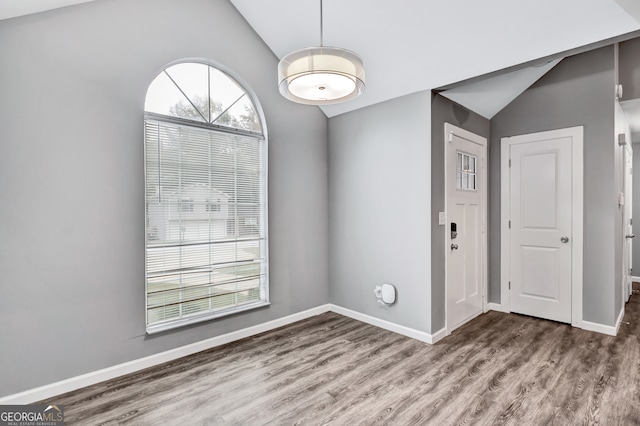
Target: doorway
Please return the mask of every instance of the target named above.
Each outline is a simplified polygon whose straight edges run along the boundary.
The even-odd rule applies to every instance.
[[[450,124],[445,122],[445,175],[446,257],[446,335],[482,313],[484,308],[487,277],[487,237],[486,233],[487,203],[487,185],[486,162],[487,139]]]
[[[501,142],[501,196],[501,301],[503,310],[568,323],[579,327],[582,321],[583,191],[583,127],[570,128],[504,138]]]

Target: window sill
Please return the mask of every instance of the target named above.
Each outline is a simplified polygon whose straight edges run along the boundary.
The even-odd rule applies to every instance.
[[[246,305],[236,308],[227,310],[214,312],[166,322],[165,323],[155,324],[147,326],[146,331],[146,335],[153,335],[165,332],[171,330],[215,319],[233,315],[239,313],[261,308],[270,305],[270,302],[266,301],[259,302]]]

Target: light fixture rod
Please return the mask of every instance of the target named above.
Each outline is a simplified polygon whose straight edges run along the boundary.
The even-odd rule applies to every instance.
[[[323,0],[320,0],[320,47],[323,47]]]

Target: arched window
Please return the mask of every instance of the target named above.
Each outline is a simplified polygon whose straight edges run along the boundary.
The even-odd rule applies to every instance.
[[[207,63],[183,62],[166,67],[150,84],[145,101],[146,269],[146,318],[147,332],[152,333],[262,306],[268,304],[267,213],[266,182],[267,148],[264,127],[257,104],[244,87],[228,74]]]

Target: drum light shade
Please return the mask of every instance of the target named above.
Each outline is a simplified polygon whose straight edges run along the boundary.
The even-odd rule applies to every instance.
[[[283,58],[278,65],[278,80],[280,93],[286,98],[297,103],[313,105],[321,105],[338,103],[355,98],[364,91],[365,83],[365,72],[363,60],[355,53],[345,49],[321,46],[322,47],[311,47],[293,52]]]

